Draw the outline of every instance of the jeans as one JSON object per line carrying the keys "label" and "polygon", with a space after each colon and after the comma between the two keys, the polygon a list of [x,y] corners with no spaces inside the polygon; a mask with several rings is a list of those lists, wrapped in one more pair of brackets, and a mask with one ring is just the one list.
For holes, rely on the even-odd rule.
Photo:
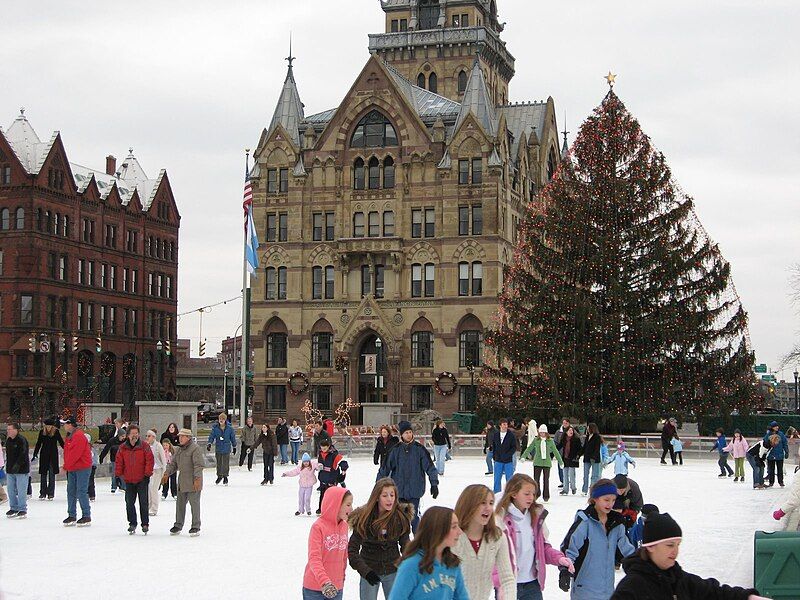
{"label": "jeans", "polygon": [[229,476],[230,464],[230,453],[226,454],[216,453],[215,457],[216,459],[216,474],[218,478],[226,478]]}
{"label": "jeans", "polygon": [[112,473],[111,482],[111,489],[113,493],[118,488],[124,490],[125,488],[125,484],[123,480],[115,475],[115,461],[111,461],[111,475]]}
{"label": "jeans", "polygon": [[129,524],[136,527],[137,523],[136,502],[138,498],[139,510],[141,517],[141,524],[144,526],[149,526],[149,503],[148,496],[149,478],[146,477],[140,481],[135,483],[126,482],[125,497],[127,517]]}
{"label": "jeans", "polygon": [[246,458],[248,465],[248,470],[252,470],[253,458],[253,451],[247,452],[252,447],[243,443],[241,445],[239,461],[239,465],[241,468]]}
{"label": "jeans", "polygon": [[160,482],[164,473],[164,468],[155,468],[150,479],[148,490],[148,509],[149,513],[157,514],[160,504],[161,497],[159,491]]}
{"label": "jeans", "polygon": [[720,453],[718,461],[719,468],[720,466],[721,475],[727,475],[729,476],[733,474],[733,470],[730,467],[727,462],[728,454],[726,453]]}
{"label": "jeans", "polygon": [[299,463],[299,452],[301,444],[301,441],[290,441],[291,451],[291,461],[294,465]]}
{"label": "jeans", "polygon": [[540,586],[538,582],[534,580],[534,581],[523,583],[517,583],[517,600],[542,600],[543,598]]}
{"label": "jeans", "polygon": [[[584,494],[588,493],[590,486],[600,479],[601,471],[601,465],[599,462],[589,461],[591,462],[584,461],[583,478],[582,491]],[[591,478],[590,475],[590,470],[591,472]]]}
{"label": "jeans", "polygon": [[281,464],[284,464],[288,462],[288,451],[289,445],[287,444],[280,444],[279,447],[281,459]]}
{"label": "jeans", "polygon": [[678,460],[680,465],[683,465],[682,451],[676,451],[675,454],[676,459]]}
{"label": "jeans", "polygon": [[768,459],[767,463],[768,465],[767,477],[768,483],[771,487],[773,485],[775,480],[776,472],[777,470],[777,479],[780,486],[784,486],[783,467],[783,460],[778,460]]}
{"label": "jeans", "polygon": [[360,600],[378,600],[379,588],[383,588],[384,599],[388,600],[396,577],[396,573],[397,572],[381,576],[380,577],[381,582],[377,585],[373,586],[367,580],[362,577],[360,580],[359,588],[360,592]]}
{"label": "jeans", "polygon": [[82,517],[91,517],[91,508],[88,495],[88,485],[91,472],[91,468],[87,468],[79,470],[67,472],[67,486],[68,516],[75,518],[77,517],[77,508],[76,504],[79,503],[81,508]]}
{"label": "jeans", "polygon": [[270,482],[274,481],[274,455],[270,453],[264,452],[262,453],[264,476],[264,481]]}
{"label": "jeans", "polygon": [[576,492],[576,467],[565,467],[562,469],[563,473],[563,494],[570,490],[574,493]]}
{"label": "jeans", "polygon": [[47,465],[47,472],[40,474],[40,497],[48,497],[53,498],[55,490],[55,472],[51,465]]}
{"label": "jeans", "polygon": [[400,501],[403,502],[413,504],[414,510],[414,516],[411,523],[412,532],[416,534],[418,524],[420,519],[419,512],[419,508],[420,498],[410,498],[406,499],[401,497]]}
{"label": "jeans", "polygon": [[562,466],[558,465],[557,470],[558,468],[558,475],[560,483],[563,484],[564,482],[563,474],[564,468],[563,470]]}
{"label": "jeans", "polygon": [[446,456],[448,448],[447,445],[434,445],[434,460],[438,474],[443,475],[444,473]]}
{"label": "jeans", "polygon": [[501,484],[503,476],[505,475],[506,484],[513,475],[515,470],[513,462],[509,463],[503,463],[494,461],[494,483],[493,490],[495,494],[499,493],[501,490]]}
{"label": "jeans", "polygon": [[339,590],[337,594],[331,599],[326,598],[321,591],[313,590],[303,587],[302,590],[302,600],[343,600],[343,590]]}
{"label": "jeans", "polygon": [[487,450],[486,455],[486,457],[487,473],[492,474],[493,474],[493,451],[491,450]]}
{"label": "jeans", "polygon": [[27,512],[27,488],[29,477],[29,472],[22,474],[7,474],[7,481],[10,510],[21,512]]}
{"label": "jeans", "polygon": [[753,486],[755,487],[763,484],[763,475],[764,469],[763,464],[760,464],[755,457],[748,453],[746,457],[748,462],[753,470]]}
{"label": "jeans", "polygon": [[165,499],[169,493],[170,489],[171,489],[172,498],[176,498],[178,490],[177,483],[177,473],[173,473],[168,479],[167,483],[162,485],[163,492],[162,497]]}
{"label": "jeans", "polygon": [[[543,501],[548,501],[550,497],[549,482],[550,467],[544,467],[534,466],[533,473],[534,471],[534,478],[539,488],[542,492]],[[540,477],[542,481],[540,485]]]}

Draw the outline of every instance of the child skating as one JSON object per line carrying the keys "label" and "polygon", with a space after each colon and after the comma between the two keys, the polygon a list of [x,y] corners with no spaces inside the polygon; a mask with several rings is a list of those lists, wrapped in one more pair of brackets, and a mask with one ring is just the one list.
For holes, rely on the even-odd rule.
{"label": "child skating", "polygon": [[749,447],[747,440],[743,438],[739,429],[736,429],[732,440],[725,446],[724,451],[731,453],[734,459],[735,465],[734,476],[734,482],[745,482],[744,464]]}
{"label": "child skating", "polygon": [[552,457],[555,457],[559,465],[563,468],[564,464],[560,454],[548,432],[547,426],[543,424],[539,426],[538,434],[529,445],[520,458],[524,459],[531,455],[534,466],[534,478],[542,491],[543,502],[548,502],[550,497],[549,482],[549,476],[552,464]]}
{"label": "child skating", "polygon": [[282,473],[281,477],[299,477],[298,508],[294,515],[297,516],[304,514],[311,516],[311,508],[310,504],[314,486],[316,485],[317,480],[315,472],[317,467],[316,461],[312,461],[308,453],[303,453],[300,465],[288,471]]}
{"label": "child skating", "polygon": [[326,492],[329,488],[344,482],[348,464],[331,444],[329,438],[322,438],[320,442],[320,450],[317,460],[317,464],[316,468],[320,471],[319,478],[319,488],[320,494],[319,507],[315,514],[321,514],[323,500]]}
{"label": "child skating", "polygon": [[628,475],[628,464],[632,464],[635,468],[636,465],[635,460],[626,452],[626,446],[624,442],[619,442],[617,445],[617,450],[608,460],[606,464],[614,464],[614,475]]}
{"label": "child skating", "polygon": [[340,487],[332,487],[325,495],[322,505],[321,517],[314,522],[309,533],[308,548],[308,559],[303,578],[303,600],[342,600],[347,562],[348,530],[347,520],[352,508],[353,497],[349,491]]}
{"label": "child skating", "polygon": [[733,476],[733,471],[728,464],[727,461],[729,453],[724,448],[728,445],[722,428],[718,428],[715,432],[717,439],[709,452],[717,451],[719,455],[718,463],[721,473],[717,476],[720,478],[729,477]]}
{"label": "child skating", "polygon": [[683,448],[683,444],[676,432],[670,442],[673,448],[674,455],[677,462],[673,462],[673,466],[674,465],[678,464],[683,465],[682,452]]}

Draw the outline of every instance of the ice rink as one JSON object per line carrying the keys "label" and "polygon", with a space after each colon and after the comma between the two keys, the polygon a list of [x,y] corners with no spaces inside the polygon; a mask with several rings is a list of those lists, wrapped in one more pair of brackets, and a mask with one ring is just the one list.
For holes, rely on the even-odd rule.
{"label": "ice rink", "polygon": [[[67,529],[60,524],[66,513],[65,483],[59,482],[54,502],[29,501],[27,520],[0,521],[0,587],[3,599],[55,599],[65,593],[84,599],[172,598],[191,599],[223,598],[250,599],[300,599],[308,533],[315,517],[295,516],[298,479],[279,477],[288,467],[276,466],[276,483],[262,488],[261,464],[251,473],[232,466],[229,486],[214,486],[214,469],[206,469],[202,499],[202,536],[190,539],[187,525],[180,536],[170,536],[168,530],[173,524],[175,504],[171,498],[162,502],[158,516],[152,518],[150,535],[128,536],[123,493],[111,494],[109,479],[97,480],[97,499],[92,506],[92,527]],[[753,491],[748,466],[746,484],[718,478],[716,460],[690,461],[682,467],[660,466],[657,459],[640,459],[630,476],[640,484],[646,502],[656,503],[663,512],[670,512],[682,527],[684,538],[679,561],[687,571],[733,584],[752,584],[753,530],[774,530],[778,524],[771,517],[794,477],[787,474],[787,488]],[[461,490],[470,483],[492,484],[481,458],[458,456],[447,464],[437,501],[424,497],[422,509],[435,504],[453,507]],[[577,496],[554,496],[547,505],[551,544],[558,546],[578,510],[587,504],[579,489]],[[378,470],[368,458],[354,458],[346,480],[357,505],[366,501]],[[557,569],[549,568],[544,598],[568,598],[557,587]],[[358,573],[348,568],[344,598],[350,600],[358,599]],[[531,462],[520,463],[517,470],[532,474]],[[551,487],[557,494],[557,472],[551,474]],[[38,496],[38,475],[34,476],[34,493]],[[614,475],[608,467],[603,476]]]}

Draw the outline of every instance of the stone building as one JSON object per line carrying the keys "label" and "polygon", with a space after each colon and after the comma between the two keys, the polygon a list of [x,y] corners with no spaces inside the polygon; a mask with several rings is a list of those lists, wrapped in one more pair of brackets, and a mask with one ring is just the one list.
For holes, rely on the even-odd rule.
{"label": "stone building", "polygon": [[251,316],[256,416],[297,415],[307,398],[323,413],[330,413],[348,396],[361,403],[402,403],[401,414],[432,408],[444,414],[474,409],[483,351],[484,330],[491,325],[506,266],[512,260],[518,225],[525,208],[553,173],[561,156],[553,101],[508,103],[508,86],[516,64],[504,44],[494,0],[385,0],[386,32],[369,36],[369,58],[336,108],[306,115],[291,60],[276,109],[258,144],[252,169],[255,216],[261,243],[259,276],[254,282]]}
{"label": "stone building", "polygon": [[113,155],[106,158],[106,170],[94,170],[70,161],[59,132],[54,132],[45,142],[40,139],[22,111],[6,130],[0,129],[0,414],[32,419],[81,402],[123,403],[126,416],[132,415],[137,400],[175,399],[174,361],[168,355],[167,343],[174,343],[176,324],[179,215],[166,172],[162,170],[156,178],[149,178],[131,151],[119,167]]}

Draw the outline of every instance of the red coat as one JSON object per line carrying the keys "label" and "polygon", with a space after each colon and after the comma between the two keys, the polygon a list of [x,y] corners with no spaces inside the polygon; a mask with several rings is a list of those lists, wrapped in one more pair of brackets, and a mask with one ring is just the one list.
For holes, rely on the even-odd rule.
{"label": "red coat", "polygon": [[91,447],[83,431],[79,429],[75,429],[71,435],[68,435],[64,441],[64,471],[77,471],[91,468],[92,464]]}
{"label": "red coat", "polygon": [[323,422],[323,426],[325,430],[329,435],[332,439],[335,434],[334,425],[333,420],[327,419]]}
{"label": "red coat", "polygon": [[152,450],[139,439],[133,447],[128,440],[120,445],[117,453],[115,465],[115,472],[116,476],[120,477],[127,483],[135,484],[141,481],[146,477],[152,476],[154,464],[154,456]]}

